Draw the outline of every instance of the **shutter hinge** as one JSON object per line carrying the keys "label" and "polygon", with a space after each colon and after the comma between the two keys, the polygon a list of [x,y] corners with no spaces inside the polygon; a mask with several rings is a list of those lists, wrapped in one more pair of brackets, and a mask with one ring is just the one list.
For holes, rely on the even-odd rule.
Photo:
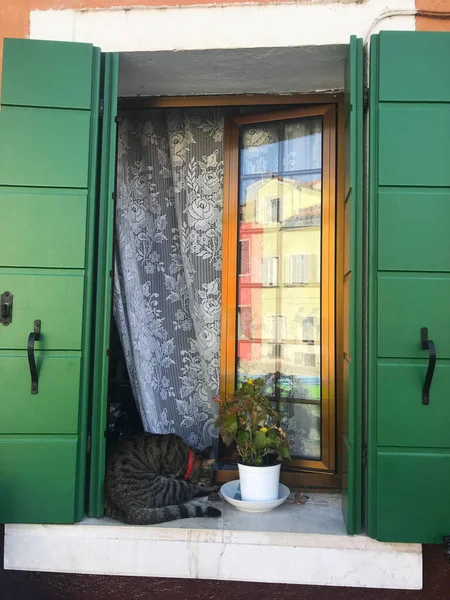
{"label": "shutter hinge", "polygon": [[89,455],[91,453],[92,449],[92,434],[90,433],[89,432],[87,436],[86,447],[86,451]]}
{"label": "shutter hinge", "polygon": [[365,469],[367,465],[367,446],[365,443],[362,448],[362,458],[361,465],[362,463],[362,468]]}
{"label": "shutter hinge", "polygon": [[364,108],[367,108],[369,105],[369,90],[366,88],[364,88],[363,93],[363,104]]}
{"label": "shutter hinge", "polygon": [[102,117],[104,113],[104,100],[102,99],[100,99],[99,108],[99,116]]}

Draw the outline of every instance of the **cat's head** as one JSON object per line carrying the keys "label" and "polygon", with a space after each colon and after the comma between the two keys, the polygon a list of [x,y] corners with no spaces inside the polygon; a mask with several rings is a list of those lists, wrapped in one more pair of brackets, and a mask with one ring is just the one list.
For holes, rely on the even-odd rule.
{"label": "cat's head", "polygon": [[214,482],[214,469],[215,459],[211,458],[212,446],[201,451],[194,450],[194,464],[190,480],[205,486],[211,486]]}

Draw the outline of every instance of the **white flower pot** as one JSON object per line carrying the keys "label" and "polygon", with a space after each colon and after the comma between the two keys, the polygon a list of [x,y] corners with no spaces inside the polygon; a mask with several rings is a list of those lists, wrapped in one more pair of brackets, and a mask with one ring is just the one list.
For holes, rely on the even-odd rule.
{"label": "white flower pot", "polygon": [[278,499],[279,491],[279,484],[281,463],[271,466],[249,466],[238,463],[241,496],[243,501],[270,501]]}

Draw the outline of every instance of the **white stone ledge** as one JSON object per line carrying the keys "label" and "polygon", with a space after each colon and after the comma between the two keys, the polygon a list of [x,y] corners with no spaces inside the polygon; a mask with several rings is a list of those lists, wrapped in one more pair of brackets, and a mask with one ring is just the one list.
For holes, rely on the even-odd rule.
{"label": "white stone ledge", "polygon": [[[221,519],[214,520],[204,519],[182,521],[162,526],[140,527],[127,526],[105,519],[86,519],[77,525],[7,525],[5,531],[5,569],[94,574],[206,579],[395,589],[422,589],[422,549],[420,544],[393,544],[381,543],[364,536],[350,536],[336,532],[340,527],[335,518],[340,508],[338,504],[313,501],[309,507],[292,505],[265,515],[244,515],[227,506]],[[309,523],[314,522],[314,512],[326,528],[329,523],[331,534],[308,532]],[[285,531],[288,522],[292,522],[291,531]]]}

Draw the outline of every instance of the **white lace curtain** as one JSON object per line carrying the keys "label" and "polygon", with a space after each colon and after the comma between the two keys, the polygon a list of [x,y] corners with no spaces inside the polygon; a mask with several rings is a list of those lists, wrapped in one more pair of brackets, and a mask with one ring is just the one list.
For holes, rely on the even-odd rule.
{"label": "white lace curtain", "polygon": [[219,365],[223,167],[223,115],[215,109],[125,112],[120,119],[119,132],[114,301],[114,312],[136,401],[146,432],[180,434],[192,447],[203,448],[210,445],[217,436],[214,426],[215,412],[213,398],[219,388]]}

